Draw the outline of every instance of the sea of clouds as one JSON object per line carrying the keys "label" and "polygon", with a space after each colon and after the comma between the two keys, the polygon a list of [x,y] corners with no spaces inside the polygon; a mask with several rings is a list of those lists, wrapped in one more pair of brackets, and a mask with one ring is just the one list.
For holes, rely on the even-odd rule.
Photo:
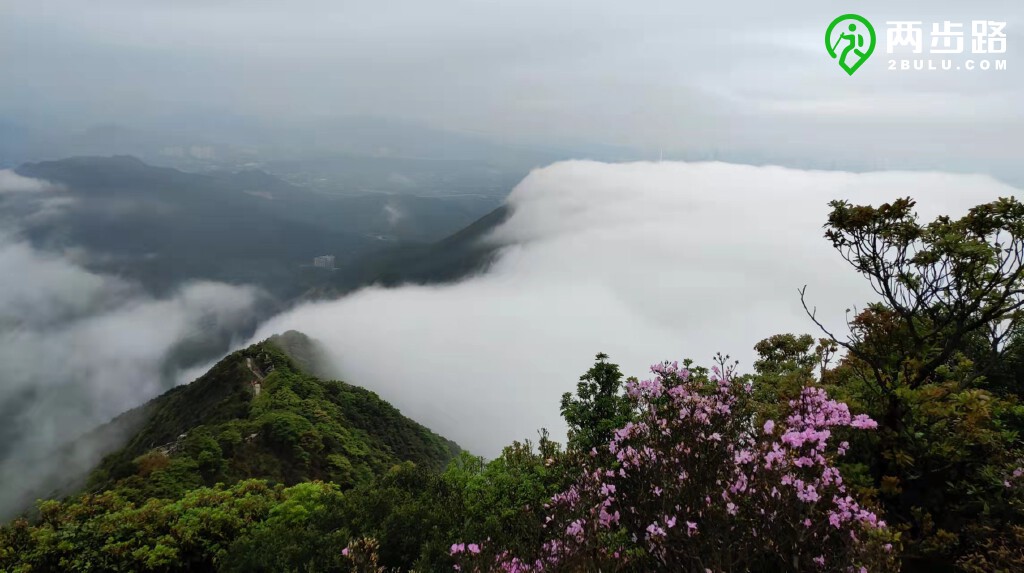
{"label": "sea of clouds", "polygon": [[518,185],[508,199],[513,215],[487,239],[501,246],[499,258],[487,271],[451,285],[367,288],[338,300],[302,305],[263,324],[254,340],[293,328],[324,342],[338,377],[376,391],[408,415],[479,454],[493,456],[512,440],[535,437],[539,427],[563,435],[558,405],[561,393],[571,391],[598,351],[608,353],[627,375],[645,376],[651,363],[688,357],[708,366],[719,350],[740,360],[740,371],[751,370],[754,343],[775,333],[818,333],[801,306],[798,289],[807,284],[808,300],[828,327],[842,331],[846,310],[873,300],[867,283],[844,263],[822,236],[830,199],[843,199],[862,204],[876,204],[909,195],[917,200],[921,218],[961,214],[974,205],[1020,192],[988,176],[914,172],[847,173],[713,163],[646,162],[623,164],[571,161],[536,170]]}
{"label": "sea of clouds", "polygon": [[[775,333],[817,333],[802,309],[797,290],[807,284],[808,299],[828,326],[842,331],[846,310],[872,300],[870,288],[832,251],[822,232],[832,198],[875,204],[904,196],[917,198],[922,218],[965,212],[971,206],[1020,191],[989,177],[915,172],[846,173],[712,163],[601,163],[572,160],[534,171],[509,195],[510,218],[485,239],[500,249],[489,269],[453,284],[366,288],[335,301],[303,304],[264,323],[250,342],[294,328],[323,342],[336,377],[374,390],[406,414],[475,452],[490,457],[514,439],[535,438],[540,427],[564,435],[557,404],[601,351],[609,354],[627,375],[645,376],[650,363],[689,357],[708,365],[716,351],[731,354],[749,372],[755,342]],[[4,420],[0,450],[0,514],[21,510],[33,487],[57,474],[88,470],[97,452],[78,452],[77,468],[51,467],[47,453],[160,392],[175,381],[190,382],[209,365],[171,362],[183,344],[201,347],[204,335],[248,330],[262,295],[254,288],[207,282],[187,283],[168,295],[154,296],[132,282],[83,268],[74,254],[38,250],[19,233],[24,221],[0,220],[0,415]],[[0,200],[33,200],[39,208],[30,216],[57,216],[76,200],[68,190],[0,170]]]}

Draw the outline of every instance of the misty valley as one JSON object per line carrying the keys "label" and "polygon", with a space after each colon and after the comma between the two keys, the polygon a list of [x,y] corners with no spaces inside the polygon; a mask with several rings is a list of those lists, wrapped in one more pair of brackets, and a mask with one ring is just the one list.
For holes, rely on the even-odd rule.
{"label": "misty valley", "polygon": [[[107,419],[181,382],[188,371],[220,358],[235,341],[252,336],[258,323],[298,303],[333,298],[365,285],[416,279],[429,281],[454,278],[483,267],[494,249],[474,241],[503,220],[500,194],[432,196],[383,192],[328,193],[290,184],[261,170],[189,172],[149,165],[132,156],[86,156],[23,164],[3,174],[0,215],[8,224],[2,256],[26,292],[7,292],[5,303],[22,307],[6,313],[0,323],[14,339],[11,357],[23,362],[2,392],[9,422],[0,436],[4,475],[29,489],[11,488],[2,505],[8,517],[39,496],[63,492],[61,483],[76,483],[111,445],[73,446],[68,443]],[[124,364],[107,370],[113,348],[96,353],[77,342],[81,336],[95,336],[94,344],[109,344],[128,333],[131,321],[148,321],[162,313],[172,313],[154,324],[151,339],[135,331],[137,352],[114,359]],[[58,330],[68,338],[77,357],[58,373],[30,365],[46,353],[67,353],[69,349],[47,341]],[[149,379],[129,392],[120,386],[138,375]],[[110,429],[100,430],[101,442],[115,439]]]}

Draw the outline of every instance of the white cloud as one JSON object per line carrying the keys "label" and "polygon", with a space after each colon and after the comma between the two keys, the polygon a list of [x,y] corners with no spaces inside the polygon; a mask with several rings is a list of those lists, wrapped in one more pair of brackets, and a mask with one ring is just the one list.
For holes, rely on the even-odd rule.
{"label": "white cloud", "polygon": [[45,493],[34,489],[57,475],[68,481],[98,461],[95,451],[75,451],[77,467],[57,467],[69,461],[53,455],[54,449],[167,389],[175,380],[173,355],[182,341],[208,340],[212,333],[236,332],[247,325],[260,294],[255,288],[205,282],[187,284],[165,298],[153,298],[128,281],[88,271],[61,257],[40,252],[29,245],[0,237],[0,362],[3,366],[0,402],[4,425],[0,433],[0,482],[9,485],[0,495],[0,517],[25,508],[25,495]]}
{"label": "white cloud", "polygon": [[829,325],[840,327],[845,309],[871,299],[867,285],[834,254],[822,235],[830,199],[844,198],[859,203],[877,203],[908,195],[918,198],[922,217],[965,212],[968,207],[1018,191],[986,176],[896,172],[858,174],[722,164],[565,162],[533,172],[510,195],[513,215],[493,237],[505,246],[497,263],[485,274],[452,285],[367,289],[336,301],[305,305],[270,321],[259,330],[257,338],[295,328],[323,341],[333,354],[339,374],[349,382],[373,389],[412,417],[478,453],[492,456],[511,440],[534,436],[540,426],[563,432],[557,409],[561,393],[571,391],[598,351],[608,352],[628,375],[644,376],[650,363],[689,356],[707,365],[715,351],[733,354],[749,372],[753,359],[752,346],[761,339],[779,332],[815,332],[800,305],[797,289],[807,283],[809,298]]}
{"label": "white cloud", "polygon": [[62,190],[62,187],[45,180],[31,178],[22,176],[10,169],[0,170],[0,195],[12,193],[33,193]]}
{"label": "white cloud", "polygon": [[384,205],[383,210],[389,225],[393,227],[398,224],[401,220],[405,218],[405,214],[399,206],[392,201],[390,201]]}

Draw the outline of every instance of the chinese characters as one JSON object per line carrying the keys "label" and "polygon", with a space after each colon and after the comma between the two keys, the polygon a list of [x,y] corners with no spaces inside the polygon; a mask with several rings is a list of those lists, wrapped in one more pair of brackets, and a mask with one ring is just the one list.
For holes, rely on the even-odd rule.
{"label": "chinese characters", "polygon": [[[964,23],[947,21],[931,23],[928,43],[924,41],[924,23],[920,21],[887,21],[887,53],[891,54],[909,51],[914,54],[923,54],[926,46],[929,54],[963,54],[967,45],[965,41],[966,29]],[[975,20],[970,23],[970,54],[1006,54],[1006,22]]]}

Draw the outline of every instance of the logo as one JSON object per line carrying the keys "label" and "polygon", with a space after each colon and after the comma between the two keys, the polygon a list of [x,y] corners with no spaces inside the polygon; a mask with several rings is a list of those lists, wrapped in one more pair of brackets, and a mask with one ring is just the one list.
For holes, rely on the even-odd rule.
{"label": "logo", "polygon": [[840,67],[852,76],[864,63],[874,51],[876,40],[875,32],[871,24],[863,17],[855,14],[845,14],[834,19],[827,28],[825,35],[826,48],[831,58],[837,60]]}
{"label": "logo", "polygon": [[920,20],[887,21],[886,39],[889,71],[947,71],[959,70],[1006,71],[1008,62],[1002,56],[1007,53],[1006,21],[987,20],[955,21],[946,20],[927,23]]}

